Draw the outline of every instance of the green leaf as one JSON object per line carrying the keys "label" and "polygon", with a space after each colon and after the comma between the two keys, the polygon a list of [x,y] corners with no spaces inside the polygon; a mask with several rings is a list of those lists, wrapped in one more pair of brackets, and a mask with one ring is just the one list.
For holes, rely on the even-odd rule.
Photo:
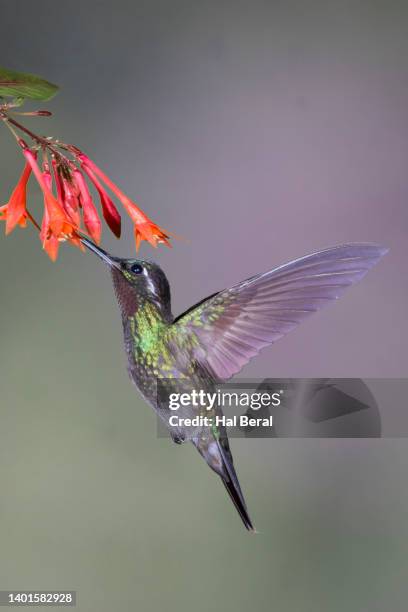
{"label": "green leaf", "polygon": [[45,101],[50,99],[59,91],[57,86],[35,75],[13,71],[0,67],[0,96],[19,97]]}
{"label": "green leaf", "polygon": [[25,100],[26,99],[21,96],[17,97],[15,97],[11,102],[12,106],[15,107],[19,107],[23,105]]}

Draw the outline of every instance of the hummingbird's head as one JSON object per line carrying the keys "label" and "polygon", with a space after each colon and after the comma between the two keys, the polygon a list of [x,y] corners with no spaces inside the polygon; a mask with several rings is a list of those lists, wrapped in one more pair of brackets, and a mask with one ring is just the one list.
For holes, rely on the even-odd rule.
{"label": "hummingbird's head", "polygon": [[158,265],[149,261],[138,259],[127,259],[114,257],[86,238],[81,237],[82,243],[108,265],[111,271],[115,292],[123,315],[128,316],[134,314],[139,307],[147,302],[155,304],[162,312],[164,316],[170,316],[170,289],[168,281],[164,273]]}

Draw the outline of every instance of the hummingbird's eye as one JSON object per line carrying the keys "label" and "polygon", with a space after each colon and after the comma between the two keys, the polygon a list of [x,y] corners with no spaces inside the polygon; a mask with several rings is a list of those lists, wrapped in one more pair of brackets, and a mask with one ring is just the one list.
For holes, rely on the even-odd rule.
{"label": "hummingbird's eye", "polygon": [[140,274],[143,272],[143,268],[141,264],[135,263],[136,264],[132,264],[130,269],[133,274]]}

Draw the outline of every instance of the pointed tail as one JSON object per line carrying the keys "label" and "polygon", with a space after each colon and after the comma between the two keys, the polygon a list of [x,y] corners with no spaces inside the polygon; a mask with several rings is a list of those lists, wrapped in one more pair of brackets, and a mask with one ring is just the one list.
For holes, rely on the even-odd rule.
{"label": "pointed tail", "polygon": [[255,533],[255,529],[250,518],[247,508],[233,464],[232,457],[227,440],[224,440],[227,442],[225,449],[218,439],[217,444],[222,459],[224,470],[221,479],[243,522],[247,530]]}
{"label": "pointed tail", "polygon": [[245,526],[251,533],[256,531],[249,515],[234,467],[231,453],[229,447],[228,440],[226,437],[221,440],[217,439],[213,439],[208,446],[203,447],[198,441],[192,440],[197,449],[204,458],[208,464],[220,477]]}
{"label": "pointed tail", "polygon": [[242,520],[243,523],[248,531],[255,532],[255,529],[253,525],[247,510],[245,502],[239,490],[236,486],[233,481],[228,478],[221,477],[221,479]]}

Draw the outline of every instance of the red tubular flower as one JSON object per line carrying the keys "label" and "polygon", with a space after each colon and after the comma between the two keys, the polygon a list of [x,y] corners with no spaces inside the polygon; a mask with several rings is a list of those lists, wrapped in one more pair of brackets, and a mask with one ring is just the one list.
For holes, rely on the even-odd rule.
{"label": "red tubular flower", "polygon": [[80,152],[76,155],[80,161],[85,172],[89,170],[99,177],[112,191],[121,202],[134,223],[134,232],[137,251],[141,241],[145,240],[155,247],[160,243],[165,244],[170,247],[171,246],[168,240],[169,236],[157,225],[152,222],[143,211],[110,180],[84,153]]}
{"label": "red tubular flower", "polygon": [[[45,193],[44,195],[44,214],[40,234],[40,238],[44,249],[53,262],[57,259],[60,241],[50,228],[50,218]],[[45,166],[42,175],[43,181],[49,191],[51,192],[52,186],[52,177],[47,164]]]}
{"label": "red tubular flower", "polygon": [[75,182],[79,189],[80,195],[80,201],[82,206],[83,212],[84,223],[87,230],[96,243],[100,243],[102,227],[98,214],[87,185],[79,169],[75,169],[73,172]]}
{"label": "red tubular flower", "polygon": [[[81,221],[79,209],[79,202],[78,198],[79,190],[60,174],[60,168],[55,159],[53,159],[52,162],[57,192],[57,200],[62,203],[64,209],[67,213],[69,217],[73,222],[76,228],[80,229]],[[77,247],[84,252],[85,248],[79,237],[74,234],[69,238],[69,242]]]}
{"label": "red tubular flower", "polygon": [[[79,192],[78,188],[75,186],[67,179],[60,174],[60,167],[54,158],[52,162],[57,192],[57,200],[62,203],[64,210],[67,212],[68,216],[73,222],[76,228],[79,229],[81,224],[81,219],[79,209],[79,202],[78,198]],[[78,247],[82,252],[86,250],[79,237],[74,234],[69,238],[69,242]]]}
{"label": "red tubular flower", "polygon": [[[171,248],[171,245],[168,240],[169,236],[158,226],[149,220],[142,223],[135,222],[134,228],[134,232],[136,247],[136,251],[138,251],[142,240],[146,240],[149,243],[156,248],[160,242]],[[132,217],[131,213],[128,211],[131,217]]]}
{"label": "red tubular flower", "polygon": [[57,258],[59,245],[59,241],[64,241],[68,239],[73,239],[76,228],[67,215],[61,204],[57,201],[51,191],[52,183],[52,178],[47,165],[43,174],[36,161],[35,154],[25,145],[24,141],[18,141],[22,147],[24,155],[43,192],[45,205],[44,214],[40,236],[42,240],[44,249],[53,261]]}
{"label": "red tubular flower", "polygon": [[44,195],[44,200],[49,219],[48,226],[50,231],[59,239],[64,240],[71,236],[75,228],[73,224],[68,217],[62,206],[53,195],[45,180],[37,163],[34,155],[30,149],[23,144],[22,143],[23,153],[35,176],[39,184]]}
{"label": "red tubular flower", "polygon": [[7,236],[18,225],[25,228],[27,216],[26,207],[26,193],[27,185],[31,172],[31,168],[27,162],[15,188],[13,191],[8,203],[0,208],[0,220],[5,220],[6,222],[5,231]]}
{"label": "red tubular flower", "polygon": [[54,178],[56,186],[57,192],[57,197],[58,201],[62,202],[64,198],[64,189],[62,181],[59,170],[59,166],[56,160],[52,158],[52,163]]}
{"label": "red tubular flower", "polygon": [[72,220],[76,227],[79,227],[81,223],[81,219],[79,207],[79,191],[76,187],[72,182],[72,181],[64,177],[62,180],[63,190],[63,197],[62,201],[63,207],[71,220]]}
{"label": "red tubular flower", "polygon": [[82,169],[86,174],[97,190],[99,195],[104,218],[107,224],[116,237],[120,239],[121,231],[121,218],[119,212],[104,188],[90,168],[85,165],[82,165]]}
{"label": "red tubular flower", "polygon": [[[68,241],[85,251],[83,242],[85,235],[91,237],[96,243],[100,243],[102,230],[102,216],[115,236],[119,238],[121,234],[121,216],[111,197],[110,190],[121,203],[132,220],[134,227],[134,234],[137,251],[143,239],[156,248],[160,243],[170,246],[168,233],[152,221],[96,164],[74,145],[64,143],[52,137],[39,136],[23,125],[13,116],[9,116],[9,109],[14,105],[0,104],[0,117],[10,129],[22,151],[26,161],[24,170],[7,204],[0,206],[0,219],[6,222],[6,234],[10,233],[17,225],[25,226],[28,219],[39,232],[43,247],[53,261],[57,258],[60,242]],[[41,228],[26,206],[27,183],[32,172],[42,190],[44,201],[44,209]],[[51,112],[42,110],[16,114],[31,116],[49,116]],[[102,210],[96,207],[90,190],[92,185],[98,193]],[[44,162],[42,171],[37,163],[37,151],[42,152]],[[28,146],[20,136],[21,132],[32,140],[32,146]],[[51,171],[48,162],[49,157],[52,161]]]}

